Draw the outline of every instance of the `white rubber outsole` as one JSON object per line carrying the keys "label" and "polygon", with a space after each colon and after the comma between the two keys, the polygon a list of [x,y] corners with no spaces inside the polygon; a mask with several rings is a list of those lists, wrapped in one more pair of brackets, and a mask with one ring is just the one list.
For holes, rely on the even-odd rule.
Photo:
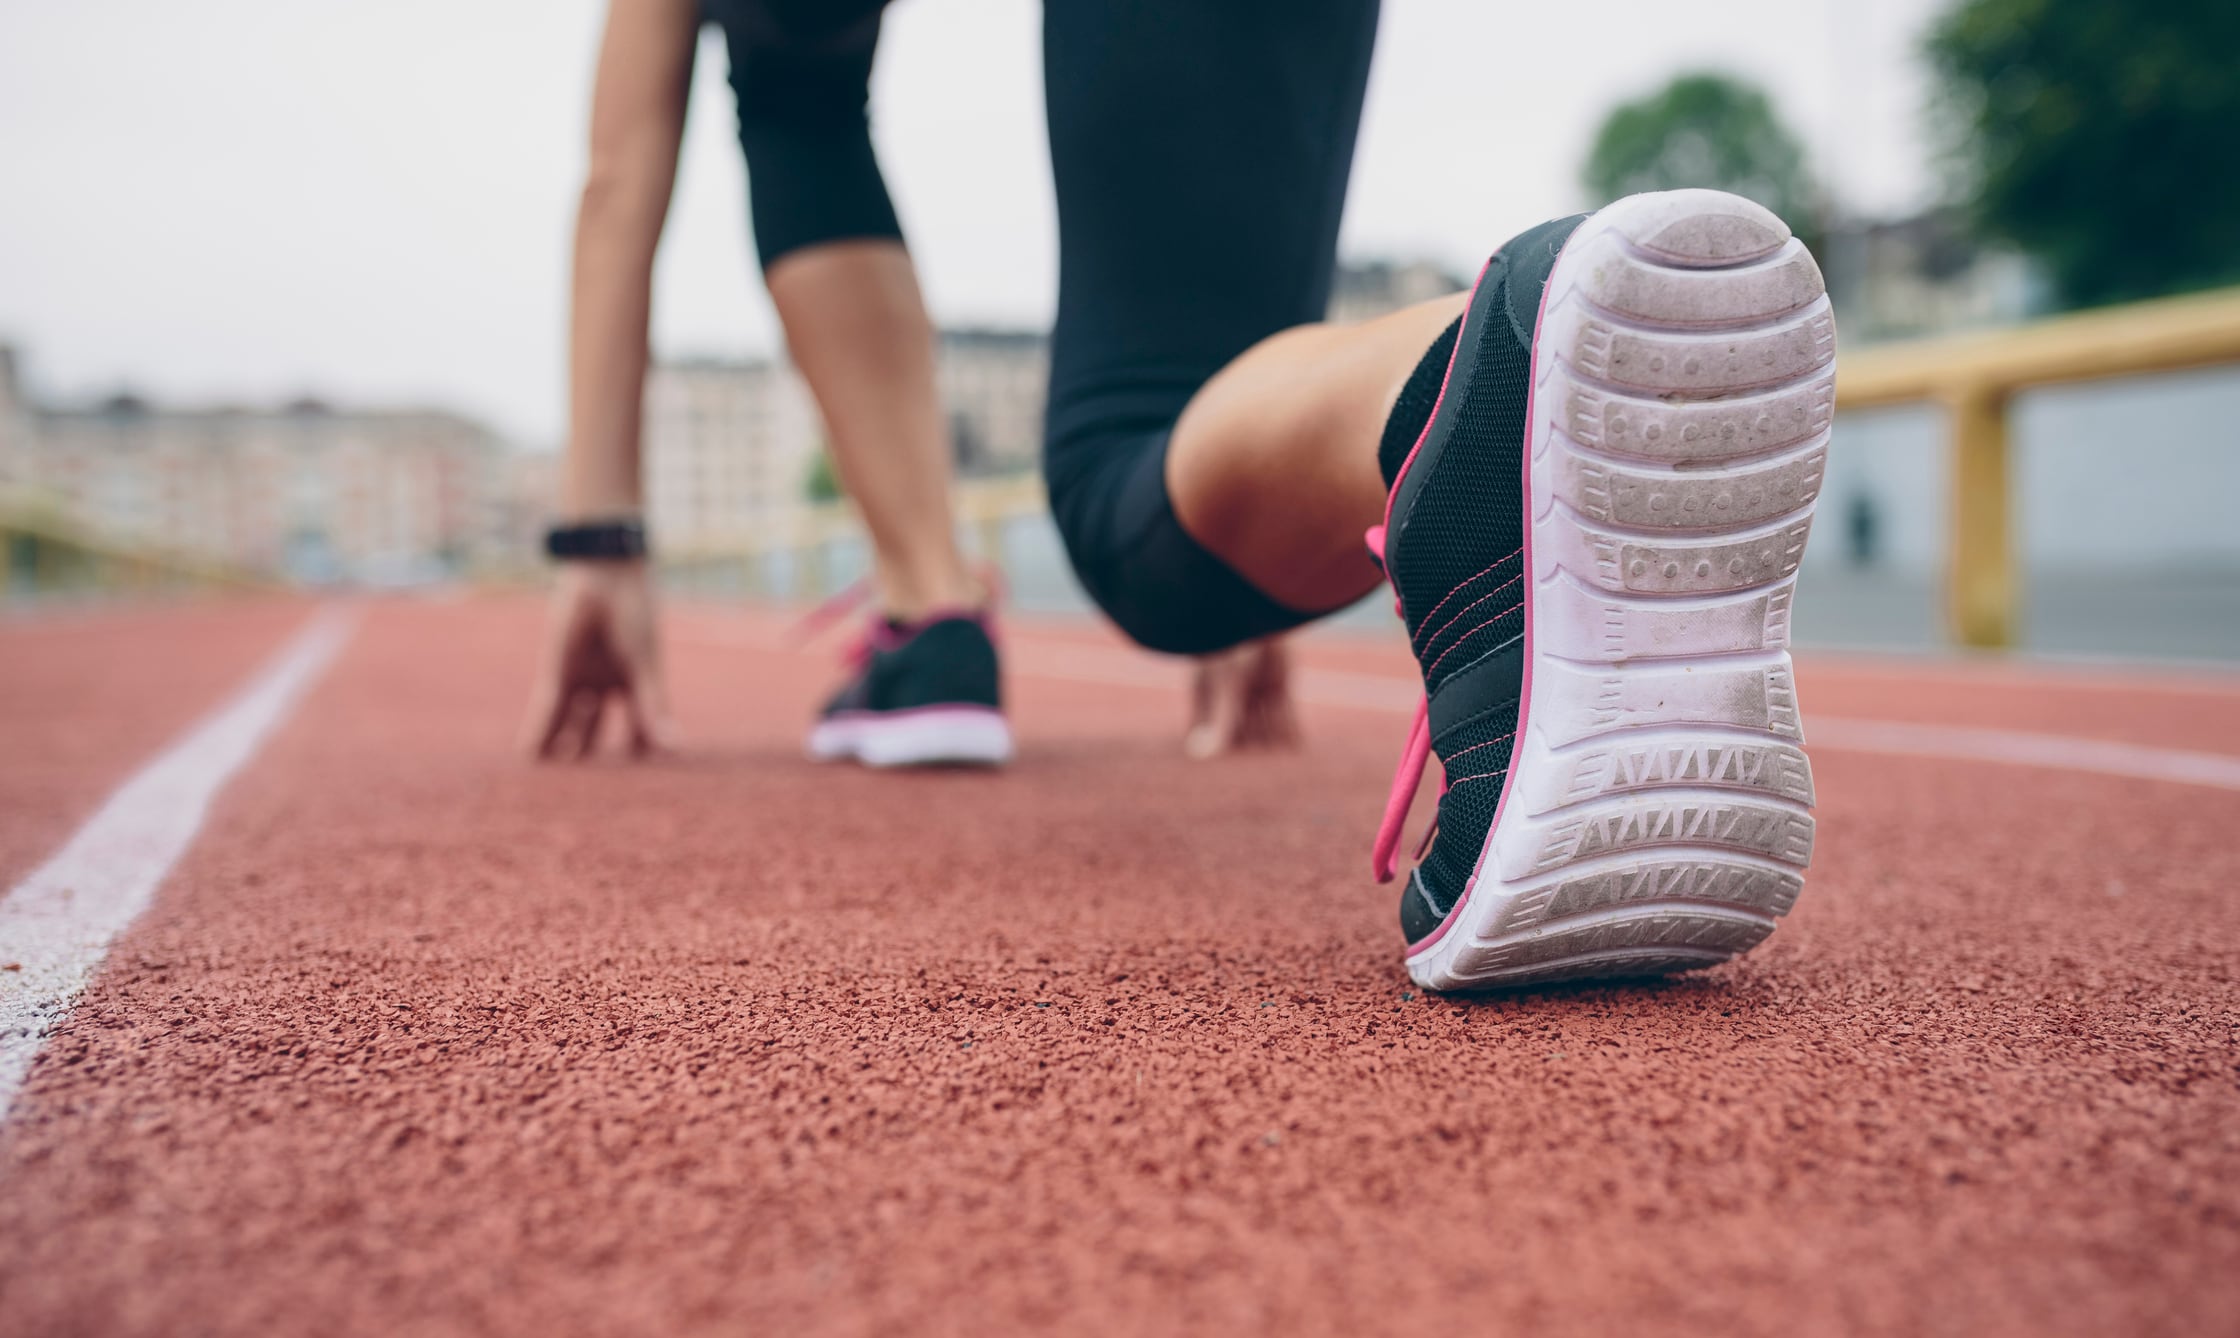
{"label": "white rubber outsole", "polygon": [[1834,326],[1817,264],[1774,214],[1730,194],[1693,190],[1629,197],[1594,214],[1569,239],[1550,274],[1535,342],[1529,450],[1531,600],[1525,718],[1502,805],[1464,902],[1442,934],[1407,962],[1416,983],[1439,991],[1661,974],[1718,963],[1761,942],[1797,898],[1813,846],[1812,788],[1787,646],[1794,583],[1823,474],[1834,400]]}
{"label": "white rubber outsole", "polygon": [[857,761],[871,767],[953,766],[995,766],[1011,761],[1015,749],[1006,718],[994,710],[962,707],[885,715],[841,715],[821,721],[812,729],[807,746],[808,756],[817,761]]}

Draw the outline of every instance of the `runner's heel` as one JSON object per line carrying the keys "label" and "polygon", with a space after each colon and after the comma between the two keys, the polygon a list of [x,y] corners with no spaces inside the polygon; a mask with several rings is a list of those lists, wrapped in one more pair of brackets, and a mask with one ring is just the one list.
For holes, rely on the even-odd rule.
{"label": "runner's heel", "polygon": [[1440,990],[1659,974],[1717,963],[1760,943],[1797,898],[1813,846],[1812,790],[1788,647],[1794,584],[1824,471],[1834,399],[1834,327],[1820,272],[1809,252],[1772,213],[1729,194],[1693,190],[1631,197],[1594,214],[1567,242],[1550,275],[1534,344],[1529,438],[1531,607],[1527,722],[1461,929],[1409,963],[1417,982]]}

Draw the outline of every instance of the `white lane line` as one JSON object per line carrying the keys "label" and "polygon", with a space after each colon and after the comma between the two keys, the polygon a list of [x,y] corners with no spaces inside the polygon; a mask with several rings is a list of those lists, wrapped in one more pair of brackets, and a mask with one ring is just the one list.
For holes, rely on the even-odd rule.
{"label": "white lane line", "polygon": [[2077,771],[2240,791],[2240,757],[2059,735],[1965,726],[1930,725],[1806,714],[1807,748],[2012,764]]}
{"label": "white lane line", "polygon": [[[1807,713],[1805,721],[1809,748],[2037,767],[2240,791],[2240,757],[2045,733],[1887,721]],[[1119,649],[1032,641],[1014,637],[1004,644],[1005,663],[1011,671],[1034,677],[1096,685],[1175,691],[1188,684],[1178,662]],[[1294,680],[1298,700],[1311,704],[1401,714],[1412,712],[1420,690],[1415,682],[1390,675],[1321,669],[1300,669]],[[781,640],[732,629],[696,629],[685,637],[705,644],[777,649]]]}
{"label": "white lane line", "polygon": [[[2030,766],[2227,789],[2240,790],[2240,757],[2044,733],[1967,726],[1933,725],[1807,713],[1805,719],[1807,748]],[[1389,676],[1305,670],[1298,681],[1301,698],[1325,704],[1402,712],[1414,709],[1415,684]]]}
{"label": "white lane line", "polygon": [[[1965,726],[1919,724],[1807,713],[1805,717],[1807,748],[2029,766],[2228,789],[2240,790],[2240,757],[2043,733]],[[1401,712],[1414,709],[1415,684],[1389,676],[1305,670],[1299,677],[1300,698],[1324,704]]]}
{"label": "white lane line", "polygon": [[202,721],[118,789],[59,852],[0,899],[0,964],[15,964],[15,970],[0,970],[0,1122],[4,1120],[41,1044],[78,998],[117,935],[148,907],[159,885],[200,830],[211,801],[317,678],[349,635],[354,618],[337,610],[319,612],[233,699]]}

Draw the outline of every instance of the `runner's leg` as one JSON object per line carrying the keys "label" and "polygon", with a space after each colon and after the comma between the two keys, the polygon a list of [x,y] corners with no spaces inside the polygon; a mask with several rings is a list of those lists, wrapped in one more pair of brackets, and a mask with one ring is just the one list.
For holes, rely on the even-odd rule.
{"label": "runner's leg", "polygon": [[[1198,0],[1066,0],[1045,10],[1046,92],[1061,234],[1061,273],[1045,454],[1053,509],[1083,583],[1128,633],[1157,650],[1203,653],[1293,627],[1366,593],[1378,578],[1359,541],[1383,499],[1374,457],[1377,428],[1392,396],[1453,309],[1322,336],[1294,330],[1323,317],[1377,14],[1376,0],[1243,0],[1211,6]],[[1194,467],[1202,452],[1224,467]]]}
{"label": "runner's leg", "polygon": [[838,472],[873,541],[877,583],[886,612],[902,619],[977,602],[979,594],[955,543],[950,503],[951,449],[935,386],[935,335],[868,135],[868,86],[881,20],[876,0],[818,6],[714,3],[709,11],[726,33],[750,182],[754,231],[769,290],[784,324],[789,350],[819,404]]}

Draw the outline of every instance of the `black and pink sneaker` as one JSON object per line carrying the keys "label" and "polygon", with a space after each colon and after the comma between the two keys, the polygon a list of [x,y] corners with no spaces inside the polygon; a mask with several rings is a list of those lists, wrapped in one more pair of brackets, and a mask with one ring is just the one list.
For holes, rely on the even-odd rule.
{"label": "black and pink sneaker", "polygon": [[824,708],[808,739],[808,754],[817,761],[853,760],[875,767],[1002,765],[1012,759],[1014,742],[1002,709],[998,655],[984,615],[974,610],[936,614],[908,624],[876,619],[850,656],[855,673]]}
{"label": "black and pink sneaker", "polygon": [[1392,582],[1426,691],[1374,852],[1380,881],[1397,873],[1400,830],[1429,754],[1445,768],[1437,820],[1408,876],[1400,910],[1411,977],[1426,988],[1448,990],[1666,973],[1719,962],[1762,941],[1798,896],[1813,844],[1813,796],[1787,646],[1794,581],[1822,477],[1833,405],[1834,327],[1817,264],[1775,215],[1734,195],[1691,190],[1637,196],[1523,233],[1487,262],[1465,311],[1404,390],[1385,437],[1388,514],[1369,539]]}

